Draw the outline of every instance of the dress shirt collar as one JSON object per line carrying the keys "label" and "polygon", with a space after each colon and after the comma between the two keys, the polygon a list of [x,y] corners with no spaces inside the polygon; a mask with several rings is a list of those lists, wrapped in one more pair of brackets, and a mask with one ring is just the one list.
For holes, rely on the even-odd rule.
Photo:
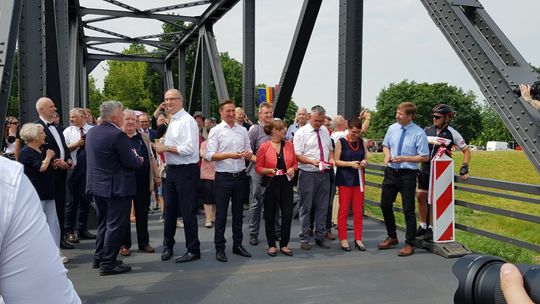
{"label": "dress shirt collar", "polygon": [[182,117],[186,112],[184,109],[185,108],[181,108],[181,109],[172,115],[171,118],[172,120],[176,120]]}
{"label": "dress shirt collar", "polygon": [[41,116],[38,117],[47,125],[48,124],[53,124],[53,122],[51,121],[49,121],[45,119]]}
{"label": "dress shirt collar", "polygon": [[111,121],[105,121],[105,123],[111,124],[113,126],[120,130],[122,129],[116,125],[116,124]]}

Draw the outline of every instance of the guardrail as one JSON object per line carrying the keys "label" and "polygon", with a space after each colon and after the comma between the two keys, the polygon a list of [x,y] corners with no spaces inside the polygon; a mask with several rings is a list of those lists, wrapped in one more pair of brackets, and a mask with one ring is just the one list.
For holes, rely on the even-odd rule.
{"label": "guardrail", "polygon": [[[540,196],[540,186],[536,185],[520,183],[509,182],[485,178],[471,177],[466,181],[462,181],[457,174],[454,177],[456,190],[500,198],[504,198],[520,202],[524,202],[536,204],[540,204],[540,199],[523,196],[521,195],[531,195]],[[455,205],[475,210],[530,222],[540,225],[540,217],[538,216],[482,205],[481,204],[455,199]],[[531,250],[540,252],[540,246],[535,244],[526,242],[492,232],[472,227],[459,223],[459,219],[456,216],[456,221],[455,228],[464,231]],[[383,177],[384,166],[380,165],[370,164],[365,171],[366,177],[370,175]],[[371,200],[366,198],[364,203],[373,206],[380,206],[380,202]],[[370,181],[366,181],[366,185],[381,188],[381,184]],[[493,191],[491,190],[500,190],[513,192],[512,194]],[[369,218],[381,221],[381,219],[372,216],[366,215]],[[394,207],[394,211],[402,212],[402,208]],[[469,186],[476,186],[484,188],[482,189],[473,188]]]}

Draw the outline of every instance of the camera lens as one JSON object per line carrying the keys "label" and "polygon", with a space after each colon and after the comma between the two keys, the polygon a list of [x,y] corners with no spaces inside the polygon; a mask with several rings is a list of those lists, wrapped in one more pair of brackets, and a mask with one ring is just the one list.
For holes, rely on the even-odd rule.
{"label": "camera lens", "polygon": [[[452,271],[458,280],[459,284],[454,296],[454,303],[465,304],[493,304],[506,303],[500,285],[500,267],[507,262],[497,257],[474,255],[469,255],[459,259],[453,266]],[[526,290],[528,294],[535,303],[540,303],[540,265],[530,265],[518,264],[517,266],[523,276],[524,284]]]}

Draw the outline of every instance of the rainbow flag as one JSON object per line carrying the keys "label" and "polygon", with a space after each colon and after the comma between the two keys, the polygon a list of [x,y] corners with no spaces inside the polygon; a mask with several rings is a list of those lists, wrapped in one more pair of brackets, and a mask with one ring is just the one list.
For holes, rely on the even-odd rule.
{"label": "rainbow flag", "polygon": [[266,87],[266,102],[271,103],[273,102],[274,92],[273,87],[268,87],[270,86]]}

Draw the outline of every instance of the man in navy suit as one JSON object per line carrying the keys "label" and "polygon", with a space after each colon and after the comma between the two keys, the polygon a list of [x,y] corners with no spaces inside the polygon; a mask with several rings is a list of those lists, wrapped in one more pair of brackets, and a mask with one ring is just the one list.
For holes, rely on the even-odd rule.
{"label": "man in navy suit", "polygon": [[122,238],[129,229],[129,216],[132,197],[136,194],[135,181],[135,170],[143,164],[143,158],[130,149],[129,140],[126,134],[122,132],[121,128],[123,124],[123,108],[122,103],[115,101],[108,101],[100,105],[101,124],[91,129],[86,136],[87,176],[86,193],[94,197],[97,209],[98,227],[93,268],[100,268],[100,276],[118,274],[130,271],[132,267],[122,264],[117,258],[121,244]]}
{"label": "man in navy suit", "polygon": [[72,167],[72,162],[69,150],[66,144],[63,133],[59,126],[53,122],[56,112],[56,108],[52,100],[46,97],[40,97],[36,103],[36,109],[40,118],[34,122],[43,126],[46,136],[44,149],[52,149],[55,153],[55,158],[53,162],[55,185],[54,193],[56,210],[60,226],[60,247],[63,249],[73,249],[73,246],[65,240],[64,220],[65,214],[65,202],[66,190],[67,170]]}

